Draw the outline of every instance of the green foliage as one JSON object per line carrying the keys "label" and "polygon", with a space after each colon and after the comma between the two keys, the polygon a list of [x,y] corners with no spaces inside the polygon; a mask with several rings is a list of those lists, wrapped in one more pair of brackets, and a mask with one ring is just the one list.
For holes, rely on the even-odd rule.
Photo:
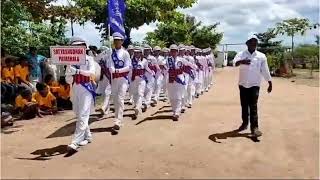
{"label": "green foliage", "polygon": [[[126,0],[126,4],[127,8],[125,16],[125,24],[126,34],[130,39],[130,33],[132,28],[137,28],[141,26],[145,23],[148,24],[157,20],[159,21],[163,21],[167,19],[174,18],[177,8],[187,8],[193,6],[191,5],[197,1],[195,0]],[[107,38],[107,34],[108,30],[105,24],[107,18],[106,14],[107,10],[106,5],[106,0],[74,0],[76,7],[79,7],[81,9],[86,9],[86,12],[82,14],[84,19],[89,19],[98,26],[97,28],[103,31],[102,36]]]}
{"label": "green foliage", "polygon": [[306,31],[307,30],[311,28],[311,25],[308,19],[303,19],[305,18],[300,19],[298,18],[294,18],[292,19],[284,20],[283,22],[277,23],[276,28],[277,35],[278,34],[282,34],[282,35],[286,34],[288,36],[293,36],[297,33],[301,33],[302,36]]}
{"label": "green foliage", "polygon": [[314,45],[304,44],[306,45],[301,45],[295,48],[294,51],[294,57],[301,58],[310,57],[314,57],[314,56],[318,57],[319,55],[319,46],[315,45]]}
{"label": "green foliage", "polygon": [[195,18],[191,16],[186,16],[180,13],[176,13],[175,18],[171,18],[166,21],[157,24],[157,29],[153,32],[148,32],[145,41],[150,44],[158,44],[168,46],[171,44],[181,44],[179,43],[188,44],[192,44],[197,47],[202,48],[211,47],[214,49],[221,40],[223,35],[215,31],[216,27],[217,27],[218,23],[210,26],[202,26],[200,22],[196,22]]}
{"label": "green foliage", "polygon": [[228,58],[227,56],[228,61],[232,61],[236,55],[238,53],[235,51],[228,51]]}
{"label": "green foliage", "polygon": [[268,29],[267,32],[261,33],[256,34],[257,38],[258,36],[259,42],[257,50],[266,54],[271,54],[278,53],[284,51],[283,47],[281,46],[281,42],[283,41],[273,41],[272,39],[276,38],[277,34],[276,35],[275,29]]}
{"label": "green foliage", "polygon": [[[34,14],[38,7],[37,5],[35,9],[31,9],[32,5],[26,6],[25,3],[31,2],[37,4],[33,1],[24,1],[22,4],[19,0],[7,1],[7,0],[2,2],[1,8],[4,14],[2,14],[1,19],[1,47],[7,50],[8,53],[12,55],[20,55],[25,54],[28,50],[28,46],[34,46],[40,49],[45,50],[43,54],[49,56],[49,45],[64,44],[66,43],[66,39],[64,35],[66,22],[62,19],[52,19],[51,23],[47,22],[40,23],[33,18]],[[39,1],[40,5],[42,3]]]}

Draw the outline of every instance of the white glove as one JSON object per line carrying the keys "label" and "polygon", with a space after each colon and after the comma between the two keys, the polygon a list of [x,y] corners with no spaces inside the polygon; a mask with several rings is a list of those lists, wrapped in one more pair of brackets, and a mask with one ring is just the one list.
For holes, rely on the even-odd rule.
{"label": "white glove", "polygon": [[77,74],[78,70],[78,69],[75,68],[69,65],[68,65],[66,69],[66,76],[71,76]]}

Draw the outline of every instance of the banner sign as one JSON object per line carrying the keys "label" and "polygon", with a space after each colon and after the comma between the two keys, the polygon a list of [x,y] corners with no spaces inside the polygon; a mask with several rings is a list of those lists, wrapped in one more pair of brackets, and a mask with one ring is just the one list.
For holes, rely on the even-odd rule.
{"label": "banner sign", "polygon": [[61,65],[84,65],[86,60],[86,47],[82,46],[51,46],[50,49],[51,58],[51,62],[54,64]]}

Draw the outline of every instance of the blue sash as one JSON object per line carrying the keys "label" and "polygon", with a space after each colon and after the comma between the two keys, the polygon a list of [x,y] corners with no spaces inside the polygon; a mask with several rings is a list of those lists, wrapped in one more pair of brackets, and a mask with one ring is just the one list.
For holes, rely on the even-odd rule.
{"label": "blue sash", "polygon": [[[138,63],[138,59],[137,61],[134,57],[132,60],[132,65],[133,69],[142,69],[142,68]],[[146,83],[148,83],[147,77],[144,75],[143,75],[138,76],[146,81]]]}
{"label": "blue sash", "polygon": [[[91,93],[92,96],[94,101],[94,105],[96,103],[96,99],[97,93],[96,95],[95,89],[96,89],[91,82],[86,82],[88,83],[81,83],[82,86]],[[75,68],[80,69],[80,66],[78,65],[73,65]]]}
{"label": "blue sash", "polygon": [[[169,57],[168,60],[168,66],[170,70],[175,70],[176,69],[175,62],[175,61],[173,57]],[[186,85],[185,81],[183,81],[177,76],[175,80],[177,83],[184,85]],[[180,66],[179,68],[181,68]]]}
{"label": "blue sash", "polygon": [[[116,69],[120,69],[123,68],[125,63],[124,62],[124,61],[119,59],[117,54],[114,48],[112,51],[112,59],[114,63],[114,65]],[[128,76],[125,76],[125,77],[127,80],[130,85],[130,80],[129,82]]]}

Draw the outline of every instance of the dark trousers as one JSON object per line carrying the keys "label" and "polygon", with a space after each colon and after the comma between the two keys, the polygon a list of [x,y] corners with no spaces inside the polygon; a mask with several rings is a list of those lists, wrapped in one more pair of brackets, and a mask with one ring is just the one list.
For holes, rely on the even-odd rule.
{"label": "dark trousers", "polygon": [[250,128],[252,132],[255,129],[253,128],[258,128],[258,110],[257,106],[259,94],[259,91],[260,87],[256,86],[250,88],[246,88],[242,86],[239,86],[240,92],[240,98],[242,110],[242,115],[243,125],[248,125],[250,118]]}
{"label": "dark trousers", "polygon": [[70,99],[66,99],[68,100],[61,98],[57,98],[57,104],[58,108],[63,108],[65,110],[72,110],[72,101],[71,103]]}

